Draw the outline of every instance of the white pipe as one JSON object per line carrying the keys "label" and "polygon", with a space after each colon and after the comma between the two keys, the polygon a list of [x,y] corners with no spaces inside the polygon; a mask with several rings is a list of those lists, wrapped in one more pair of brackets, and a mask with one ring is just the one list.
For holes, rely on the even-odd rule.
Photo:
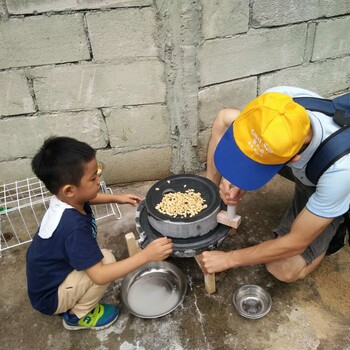
{"label": "white pipe", "polygon": [[228,205],[227,208],[227,216],[229,220],[233,220],[236,216],[236,206],[234,205]]}

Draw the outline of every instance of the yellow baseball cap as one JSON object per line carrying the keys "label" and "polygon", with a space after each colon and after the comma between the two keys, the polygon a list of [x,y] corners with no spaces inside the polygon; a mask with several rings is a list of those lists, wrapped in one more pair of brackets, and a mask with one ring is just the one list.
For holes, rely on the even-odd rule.
{"label": "yellow baseball cap", "polygon": [[294,102],[290,96],[275,92],[268,92],[251,101],[242,111],[223,136],[215,150],[214,159],[215,165],[221,175],[237,187],[246,190],[252,190],[260,188],[268,182],[282,167],[286,163],[298,153],[304,142],[310,127],[310,120],[304,107]]}

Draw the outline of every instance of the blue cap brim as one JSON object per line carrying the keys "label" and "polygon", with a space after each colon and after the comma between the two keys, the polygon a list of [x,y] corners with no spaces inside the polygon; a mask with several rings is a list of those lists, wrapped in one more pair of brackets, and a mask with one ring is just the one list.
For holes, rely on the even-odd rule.
{"label": "blue cap brim", "polygon": [[217,169],[222,176],[235,186],[241,189],[249,191],[258,189],[263,186],[277,174],[280,169],[284,166],[284,164],[272,165],[267,165],[256,162],[249,158],[240,150],[235,141],[233,135],[233,125],[231,125],[225,133],[218,144],[214,154],[214,162]]}

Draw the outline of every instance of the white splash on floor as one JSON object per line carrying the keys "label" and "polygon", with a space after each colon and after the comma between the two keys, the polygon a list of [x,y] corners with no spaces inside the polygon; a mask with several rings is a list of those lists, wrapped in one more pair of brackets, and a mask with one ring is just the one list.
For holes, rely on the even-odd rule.
{"label": "white splash on floor", "polygon": [[130,343],[126,341],[120,345],[120,346],[119,350],[147,350],[142,346],[140,346],[140,341],[138,341],[137,340],[136,345]]}
{"label": "white splash on floor", "polygon": [[[203,322],[203,314],[200,310],[197,303],[197,295],[195,291],[193,292],[194,300],[194,304],[197,312],[199,316],[198,321],[199,319],[200,327],[201,331],[205,340],[205,342],[207,345],[207,349],[211,349],[209,347],[209,343],[205,333]],[[188,277],[188,284],[191,290],[193,290],[193,286],[192,279],[190,276],[186,276]]]}
{"label": "white splash on floor", "polygon": [[[167,315],[160,319],[150,320],[146,323],[141,319],[135,318],[130,328],[135,331],[134,337],[139,340],[137,344],[141,349],[150,350],[184,350],[188,349],[184,344],[188,343],[188,339],[182,339],[179,330],[179,326],[178,322],[172,319],[171,315]],[[133,350],[136,348],[126,348],[122,350]]]}
{"label": "white splash on floor", "polygon": [[120,315],[116,322],[109,327],[100,331],[96,332],[96,336],[100,341],[102,343],[108,340],[109,335],[112,333],[118,334],[122,334],[124,332],[129,317],[127,314],[123,314],[121,315]]}

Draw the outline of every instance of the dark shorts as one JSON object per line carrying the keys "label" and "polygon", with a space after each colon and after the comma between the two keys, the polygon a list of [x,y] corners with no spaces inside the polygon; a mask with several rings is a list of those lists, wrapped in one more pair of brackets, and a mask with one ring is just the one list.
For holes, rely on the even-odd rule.
{"label": "dark shorts", "polygon": [[[274,229],[274,233],[279,236],[282,236],[288,233],[293,222],[296,217],[306,205],[308,200],[315,190],[315,186],[306,186],[293,176],[291,169],[289,167],[285,167],[278,173],[282,176],[290,180],[295,182],[295,188],[293,201],[287,209],[278,227]],[[344,220],[342,216],[334,219],[318,237],[313,241],[310,244],[301,255],[307,264],[311,264],[313,260],[327,251],[328,246],[341,222]]]}

